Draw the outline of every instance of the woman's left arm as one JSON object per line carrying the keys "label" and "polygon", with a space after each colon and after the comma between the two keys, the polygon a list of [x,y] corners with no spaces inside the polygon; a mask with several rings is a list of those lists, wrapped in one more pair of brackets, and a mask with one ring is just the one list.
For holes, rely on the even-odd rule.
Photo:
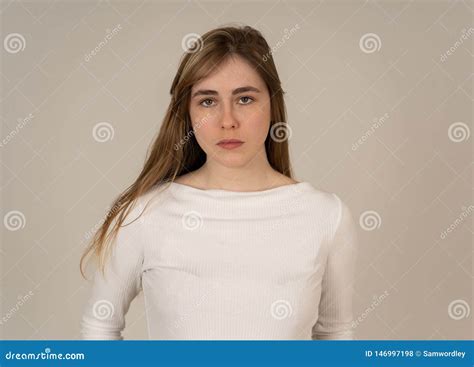
{"label": "woman's left arm", "polygon": [[337,195],[333,194],[338,203],[339,208],[336,223],[336,229],[332,240],[329,244],[327,261],[322,281],[321,297],[319,307],[319,317],[312,329],[312,340],[320,339],[324,340],[337,339],[341,339],[348,340],[353,339],[353,331],[352,326],[353,316],[352,303],[356,260],[358,249],[358,238],[356,225],[348,207]]}

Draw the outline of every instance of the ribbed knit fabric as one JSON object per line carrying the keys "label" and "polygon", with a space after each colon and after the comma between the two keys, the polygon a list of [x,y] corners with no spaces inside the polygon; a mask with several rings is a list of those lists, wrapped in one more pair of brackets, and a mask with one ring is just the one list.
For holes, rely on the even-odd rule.
{"label": "ribbed knit fabric", "polygon": [[113,251],[106,265],[105,278],[97,269],[93,279],[91,293],[82,316],[81,329],[83,339],[123,339],[122,332],[125,327],[125,316],[132,301],[140,291],[144,292],[149,339],[237,339],[256,340],[353,339],[352,326],[352,293],[358,241],[355,223],[347,206],[337,195],[316,189],[307,181],[260,191],[240,192],[216,189],[205,190],[178,183],[161,184],[140,198],[131,211],[113,244]]}

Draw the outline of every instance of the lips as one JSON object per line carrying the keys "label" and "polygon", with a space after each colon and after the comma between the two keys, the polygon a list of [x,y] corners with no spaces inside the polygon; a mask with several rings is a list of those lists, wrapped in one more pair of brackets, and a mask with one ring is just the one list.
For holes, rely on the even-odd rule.
{"label": "lips", "polygon": [[218,145],[222,144],[237,143],[244,143],[241,140],[237,139],[224,139],[220,141],[219,140]]}
{"label": "lips", "polygon": [[241,145],[245,143],[238,139],[224,139],[219,142],[216,144],[220,147],[229,150],[237,148],[241,146]]}

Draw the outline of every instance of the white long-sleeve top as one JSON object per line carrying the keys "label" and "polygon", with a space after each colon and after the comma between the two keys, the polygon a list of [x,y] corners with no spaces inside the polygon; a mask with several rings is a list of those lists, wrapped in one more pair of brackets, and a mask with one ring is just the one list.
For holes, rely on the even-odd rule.
{"label": "white long-sleeve top", "polygon": [[121,333],[125,326],[125,317],[131,302],[140,291],[144,292],[149,339],[239,339],[256,340],[353,339],[352,326],[352,294],[358,240],[355,223],[347,206],[337,195],[316,189],[307,181],[255,192],[240,192],[216,189],[205,190],[174,182],[167,187],[162,183],[140,198],[125,221],[113,243],[113,251],[106,264],[105,278],[98,269],[93,276],[91,293],[82,316],[81,329],[82,339],[124,339]]}

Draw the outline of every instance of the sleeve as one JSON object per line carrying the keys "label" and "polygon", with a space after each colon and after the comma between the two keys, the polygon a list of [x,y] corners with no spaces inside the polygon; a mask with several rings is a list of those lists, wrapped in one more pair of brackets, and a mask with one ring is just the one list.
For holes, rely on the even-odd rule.
{"label": "sleeve", "polygon": [[143,251],[139,236],[140,232],[136,225],[141,221],[137,220],[127,225],[122,224],[115,238],[112,242],[110,254],[106,261],[104,274],[97,268],[93,278],[92,290],[83,313],[81,323],[81,331],[82,339],[105,340],[123,340],[121,333],[125,327],[125,316],[133,299],[137,296],[141,288],[141,276],[143,261]]}
{"label": "sleeve", "polygon": [[345,203],[341,201],[337,195],[333,194],[337,200],[339,206],[336,229],[333,238],[329,245],[327,261],[322,281],[318,320],[312,328],[312,340],[331,340],[335,339],[348,340],[353,339],[353,333],[352,324],[353,318],[352,301],[356,259],[358,251],[358,238],[356,225],[349,209]]}

